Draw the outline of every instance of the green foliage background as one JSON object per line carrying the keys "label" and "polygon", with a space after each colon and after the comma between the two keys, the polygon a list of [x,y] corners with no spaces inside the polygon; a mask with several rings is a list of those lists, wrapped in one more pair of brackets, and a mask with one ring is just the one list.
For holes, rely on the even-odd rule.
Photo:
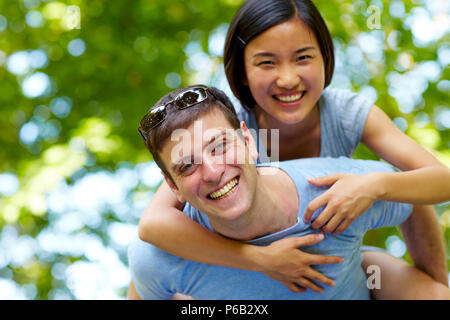
{"label": "green foliage background", "polygon": [[[84,298],[66,272],[72,264],[99,262],[88,253],[49,249],[36,239],[45,232],[52,232],[68,212],[51,212],[47,198],[62,185],[72,187],[86,177],[102,173],[117,175],[120,170],[134,171],[137,164],[152,161],[137,132],[137,124],[148,108],[173,87],[200,81],[211,83],[221,72],[221,58],[209,46],[210,35],[225,28],[223,24],[229,23],[243,0],[138,0],[134,1],[74,0],[49,1],[39,0],[0,0],[0,17],[4,17],[0,35],[0,173],[12,173],[18,178],[19,186],[16,192],[2,196],[0,204],[0,276],[3,280],[3,288],[10,288],[10,298],[18,297],[14,292],[24,292],[23,297],[29,299]],[[391,74],[407,75],[425,61],[439,61],[438,51],[449,52],[449,32],[425,45],[418,44],[405,19],[424,4],[420,1],[404,0],[405,15],[398,18],[390,14],[389,1],[366,1],[329,0],[315,2],[326,20],[336,44],[341,63],[335,74],[348,80],[348,85],[356,91],[369,86],[377,91],[377,104],[412,137],[450,166],[448,103],[449,97],[449,71],[447,58],[437,77],[425,80],[422,98],[408,113],[390,92],[392,84],[387,80]],[[156,187],[145,183],[139,176],[137,181],[129,186],[125,198],[131,210],[125,213],[106,203],[97,210],[101,220],[95,224],[84,223],[66,231],[69,241],[76,241],[76,235],[87,235],[96,239],[105,250],[112,249],[126,268],[126,245],[116,243],[110,224],[136,226],[141,213]],[[18,75],[10,72],[7,66],[8,58],[16,51],[43,50],[48,58],[47,64]],[[350,47],[360,47],[362,33],[381,38],[382,60],[376,61],[363,51],[362,67],[353,65]],[[42,95],[31,99],[23,94],[22,86],[27,76],[41,71],[50,77],[51,87]],[[394,236],[401,236],[396,228],[387,228],[366,234],[365,242],[385,249]],[[448,205],[436,206],[449,248],[450,209]],[[39,127],[39,134],[31,144],[20,139],[21,128],[31,121]],[[375,30],[367,24],[374,16],[367,10],[371,4],[380,8],[380,28]],[[86,49],[80,56],[73,56],[68,49],[73,39],[83,39]],[[72,5],[80,11],[80,26],[73,28],[65,15]],[[192,61],[195,52],[208,58],[207,72],[198,71]],[[125,298],[126,284],[121,284],[110,296],[92,293],[91,298]],[[30,11],[41,13],[42,25],[32,28],[25,20]],[[70,102],[70,114],[57,114],[55,104],[60,97]],[[371,159],[376,158],[367,148],[359,147],[355,157]],[[20,256],[20,250],[33,250],[23,259],[10,258],[15,254]],[[450,19],[445,11],[435,19]],[[335,80],[334,85],[339,86],[343,82]],[[23,242],[27,248],[14,245]]]}

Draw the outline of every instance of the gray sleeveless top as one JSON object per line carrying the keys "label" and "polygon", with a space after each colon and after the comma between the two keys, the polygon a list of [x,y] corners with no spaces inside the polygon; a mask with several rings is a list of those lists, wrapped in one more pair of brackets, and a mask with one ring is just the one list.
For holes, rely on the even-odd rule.
{"label": "gray sleeveless top", "polygon": [[[342,156],[351,157],[356,149],[361,139],[367,117],[373,102],[362,96],[347,90],[332,88],[327,88],[323,92],[319,100],[321,140],[320,157],[338,157]],[[246,122],[248,128],[254,130],[251,132],[258,132],[258,127],[253,109],[249,111],[236,103],[236,109],[239,119]],[[259,136],[254,134],[255,141],[257,141],[260,157],[259,162],[265,162],[270,161]]]}

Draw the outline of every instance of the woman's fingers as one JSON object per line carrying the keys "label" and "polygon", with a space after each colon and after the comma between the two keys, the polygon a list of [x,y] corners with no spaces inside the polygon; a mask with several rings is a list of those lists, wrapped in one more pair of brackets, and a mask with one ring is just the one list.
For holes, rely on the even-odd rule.
{"label": "woman's fingers", "polygon": [[316,244],[324,239],[324,235],[320,233],[316,233],[318,234],[310,234],[305,236],[293,237],[287,238],[286,240],[291,242],[292,247],[297,248],[303,247],[306,246],[310,246]]}
{"label": "woman's fingers", "polygon": [[315,265],[319,264],[320,265],[341,263],[345,261],[342,257],[336,256],[319,255],[315,254],[308,254],[307,261],[308,265]]}
{"label": "woman's fingers", "polygon": [[345,174],[331,174],[331,175],[319,177],[312,178],[308,178],[307,181],[311,184],[318,186],[322,186],[331,185],[335,183],[337,181],[345,176]]}
{"label": "woman's fingers", "polygon": [[311,222],[310,221],[314,213],[315,212],[320,208],[328,203],[328,199],[326,193],[325,193],[321,195],[312,200],[308,205],[304,213],[303,218],[303,219],[305,223]]}
{"label": "woman's fingers", "polygon": [[305,272],[305,277],[311,280],[322,283],[329,286],[335,286],[335,282],[331,279],[327,277],[321,273],[316,270],[309,268],[307,272]]}
{"label": "woman's fingers", "polygon": [[297,293],[302,293],[306,291],[306,288],[300,286],[295,283],[291,282],[281,281],[290,291]]}
{"label": "woman's fingers", "polygon": [[324,233],[328,233],[333,232],[337,229],[340,224],[346,220],[346,216],[344,214],[340,213],[336,213],[326,224],[325,223],[321,229],[321,231]]}
{"label": "woman's fingers", "polygon": [[327,205],[320,215],[315,219],[311,226],[312,228],[317,229],[321,228],[324,225],[335,215],[335,208],[329,205]]}
{"label": "woman's fingers", "polygon": [[318,283],[330,286],[334,286],[335,282],[310,266],[313,265],[319,265],[340,263],[344,261],[342,257],[316,254],[310,254],[302,251],[302,247],[310,246],[316,244],[324,239],[324,235],[320,233],[316,234],[310,234],[305,236],[291,237],[276,241],[267,247],[268,253],[268,259],[263,261],[270,262],[265,264],[266,268],[264,273],[270,277],[281,282],[290,290],[294,292],[304,292],[306,288],[323,294],[323,290]]}
{"label": "woman's fingers", "polygon": [[297,284],[303,287],[308,288],[315,292],[322,293],[324,292],[324,289],[316,284],[310,280],[304,277],[302,277],[296,281],[296,285]]}
{"label": "woman's fingers", "polygon": [[333,235],[338,235],[345,231],[354,221],[354,219],[344,219],[346,220],[342,221],[333,233]]}

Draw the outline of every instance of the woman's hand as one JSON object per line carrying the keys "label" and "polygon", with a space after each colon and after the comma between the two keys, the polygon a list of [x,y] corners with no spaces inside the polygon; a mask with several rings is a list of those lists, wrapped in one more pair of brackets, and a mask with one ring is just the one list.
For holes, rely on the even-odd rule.
{"label": "woman's hand", "polygon": [[291,237],[279,240],[272,243],[266,247],[260,247],[262,259],[257,259],[261,268],[261,272],[273,279],[281,282],[294,292],[304,292],[308,288],[316,292],[323,293],[323,289],[312,281],[319,282],[331,286],[335,286],[334,281],[311,267],[311,265],[322,264],[330,264],[341,263],[344,261],[342,257],[321,255],[309,254],[301,251],[297,248],[304,246],[309,246],[318,243],[324,239],[324,234],[310,234],[310,235],[299,237]]}
{"label": "woman's hand", "polygon": [[376,190],[376,183],[374,183],[374,174],[359,175],[355,174],[335,174],[312,179],[308,179],[308,182],[316,186],[326,186],[331,185],[333,186],[321,195],[310,202],[304,214],[304,222],[308,223],[316,210],[324,206],[326,206],[320,214],[312,223],[312,227],[316,229],[321,228],[321,232],[328,233],[339,234],[345,231],[353,222],[357,218],[366,212],[377,199]]}

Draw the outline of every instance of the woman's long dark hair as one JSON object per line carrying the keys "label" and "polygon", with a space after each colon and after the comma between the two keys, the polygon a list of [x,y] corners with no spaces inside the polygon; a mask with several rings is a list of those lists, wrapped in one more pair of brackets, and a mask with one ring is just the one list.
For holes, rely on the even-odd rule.
{"label": "woman's long dark hair", "polygon": [[253,108],[256,103],[250,91],[249,87],[243,84],[243,80],[245,76],[244,53],[245,46],[254,38],[271,27],[280,24],[289,20],[297,15],[308,27],[314,34],[319,44],[324,62],[325,70],[325,80],[324,87],[328,86],[331,81],[334,69],[334,49],[332,39],[328,29],[322,17],[312,1],[308,0],[247,0],[240,8],[234,17],[229,27],[226,39],[224,51],[224,58],[225,72],[232,91],[244,107],[249,108]]}

